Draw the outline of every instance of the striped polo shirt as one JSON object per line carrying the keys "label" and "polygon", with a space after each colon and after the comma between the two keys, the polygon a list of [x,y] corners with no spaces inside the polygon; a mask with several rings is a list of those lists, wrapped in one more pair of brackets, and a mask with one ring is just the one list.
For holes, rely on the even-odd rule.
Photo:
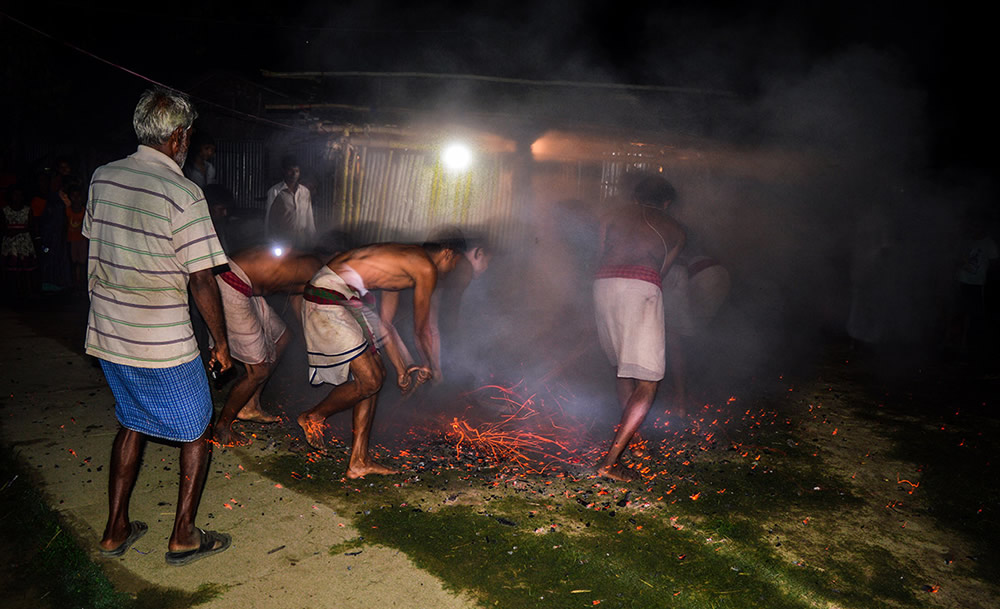
{"label": "striped polo shirt", "polygon": [[171,158],[152,148],[140,145],[136,153],[96,169],[92,179],[83,228],[83,234],[90,239],[88,273],[90,308],[86,340],[86,353],[108,361],[143,368],[167,368],[189,362],[199,355],[190,319],[188,300],[188,278],[191,273],[227,263],[227,259],[219,242],[201,189],[183,175],[179,167]]}

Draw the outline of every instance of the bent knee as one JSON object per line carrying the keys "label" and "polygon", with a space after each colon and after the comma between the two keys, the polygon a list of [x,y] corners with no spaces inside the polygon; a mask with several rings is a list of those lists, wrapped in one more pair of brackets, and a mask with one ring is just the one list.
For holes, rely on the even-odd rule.
{"label": "bent knee", "polygon": [[382,386],[385,378],[385,371],[376,368],[356,377],[356,381],[360,392],[364,398],[370,397],[378,393]]}
{"label": "bent knee", "polygon": [[380,374],[362,379],[358,379],[359,388],[364,398],[370,397],[378,393],[383,385],[384,375]]}

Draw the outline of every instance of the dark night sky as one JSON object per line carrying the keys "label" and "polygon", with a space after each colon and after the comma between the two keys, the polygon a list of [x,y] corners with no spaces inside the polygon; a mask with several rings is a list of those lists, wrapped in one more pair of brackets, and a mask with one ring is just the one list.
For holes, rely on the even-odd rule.
{"label": "dark night sky", "polygon": [[[892,58],[902,85],[924,92],[931,139],[931,166],[957,165],[992,170],[995,154],[991,148],[995,127],[989,117],[982,75],[992,36],[986,19],[955,6],[916,2],[891,7],[886,3],[715,3],[673,2],[655,9],[618,2],[542,2],[526,4],[493,1],[477,3],[474,12],[465,3],[331,2],[275,3],[253,0],[237,4],[204,2],[193,6],[152,4],[90,6],[67,2],[18,2],[2,10],[61,41],[69,42],[146,76],[182,88],[206,70],[232,70],[257,79],[261,69],[454,72],[534,79],[561,79],[722,89],[753,101],[773,82],[806,78],[816,66],[849,49],[863,47]],[[17,62],[35,62],[49,75],[57,95],[93,97],[93,83],[113,87],[136,80],[6,21],[2,27],[17,40],[2,48]],[[98,89],[99,97],[115,94]]]}

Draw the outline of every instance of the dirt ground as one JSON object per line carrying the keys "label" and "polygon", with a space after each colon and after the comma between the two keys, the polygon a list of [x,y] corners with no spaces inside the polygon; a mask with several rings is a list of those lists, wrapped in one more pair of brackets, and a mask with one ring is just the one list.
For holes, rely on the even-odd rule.
{"label": "dirt ground", "polygon": [[[180,568],[166,566],[164,559],[177,493],[178,449],[150,441],[131,504],[131,518],[145,521],[151,530],[123,557],[109,561],[107,571],[117,588],[134,593],[150,586],[194,591],[207,583],[226,586],[221,596],[201,606],[212,609],[314,607],[422,607],[461,608],[475,606],[470,599],[445,591],[438,580],[413,566],[406,556],[389,548],[367,548],[362,553],[330,555],[329,548],[359,535],[346,516],[314,498],[289,490],[242,465],[246,453],[232,449],[215,450],[197,521],[201,527],[232,534],[233,546],[223,554]],[[33,469],[41,491],[66,522],[83,547],[93,547],[94,559],[107,514],[107,474],[111,444],[117,428],[112,397],[100,371],[81,352],[79,319],[64,311],[21,312],[0,309],[2,389],[0,407],[3,439]]]}

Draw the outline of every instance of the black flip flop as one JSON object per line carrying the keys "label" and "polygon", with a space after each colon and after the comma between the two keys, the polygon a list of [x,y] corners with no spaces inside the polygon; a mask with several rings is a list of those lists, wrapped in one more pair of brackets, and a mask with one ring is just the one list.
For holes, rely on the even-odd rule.
{"label": "black flip flop", "polygon": [[124,542],[116,548],[110,550],[100,549],[99,552],[102,557],[110,558],[122,556],[135,542],[148,532],[148,527],[146,523],[139,521],[132,521],[130,524],[130,533]]}
{"label": "black flip flop", "polygon": [[222,552],[229,548],[231,543],[231,536],[227,534],[214,531],[205,531],[199,528],[195,528],[199,533],[201,541],[199,547],[191,550],[179,551],[170,551],[166,552],[165,556],[167,564],[173,566],[182,566],[203,558]]}

